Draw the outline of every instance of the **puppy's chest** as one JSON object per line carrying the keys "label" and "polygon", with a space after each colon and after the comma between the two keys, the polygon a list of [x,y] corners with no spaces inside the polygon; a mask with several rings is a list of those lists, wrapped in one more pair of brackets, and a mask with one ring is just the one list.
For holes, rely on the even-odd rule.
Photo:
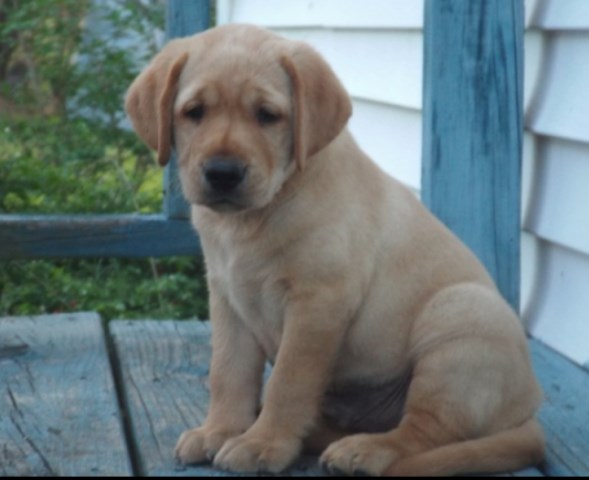
{"label": "puppy's chest", "polygon": [[257,338],[270,358],[275,357],[282,334],[284,311],[284,306],[286,302],[287,286],[286,282],[277,275],[275,266],[265,258],[248,252],[232,251],[216,259],[209,272],[213,284],[219,294],[223,296],[240,319]]}

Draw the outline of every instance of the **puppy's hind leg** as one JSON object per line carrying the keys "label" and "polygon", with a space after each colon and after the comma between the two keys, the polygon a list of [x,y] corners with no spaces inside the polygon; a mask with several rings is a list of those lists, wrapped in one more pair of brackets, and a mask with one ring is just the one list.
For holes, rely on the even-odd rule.
{"label": "puppy's hind leg", "polygon": [[[358,435],[350,436],[330,446],[321,459],[321,463],[329,470],[335,473],[380,475],[406,477],[411,476],[446,476],[470,473],[482,474],[514,471],[532,465],[540,464],[544,456],[544,438],[538,422],[533,417],[520,426],[484,437],[463,441],[459,441],[428,450],[426,446],[434,444],[427,440],[428,432],[421,432],[423,443],[419,442],[419,430],[405,424],[405,431],[396,430],[384,434]],[[409,442],[403,445],[404,440]]]}
{"label": "puppy's hind leg", "polygon": [[404,416],[399,426],[392,431],[374,434],[359,434],[348,436],[330,445],[320,458],[320,462],[324,468],[333,473],[352,475],[362,474],[373,476],[383,475],[401,459],[432,449],[445,443],[451,443],[454,439],[451,433],[446,431],[440,424],[438,420],[428,412],[411,411]]}
{"label": "puppy's hind leg", "polygon": [[[532,418],[540,400],[539,392],[531,372],[523,332],[514,315],[493,290],[484,287],[466,284],[448,288],[434,296],[415,322],[411,339],[413,371],[403,418],[397,428],[386,433],[353,435],[332,444],[321,457],[321,461],[328,469],[348,474],[364,473],[374,475],[392,473],[415,474],[440,473],[449,474],[502,471],[526,466],[541,459],[543,450],[541,433]],[[510,452],[508,461],[501,461],[501,455]],[[483,451],[487,446],[490,457],[485,459]],[[436,461],[444,468],[436,470]]]}
{"label": "puppy's hind leg", "polygon": [[390,476],[447,476],[466,472],[479,474],[515,471],[530,465],[538,465],[544,458],[544,436],[536,419],[532,418],[520,426],[494,434],[490,436],[443,446],[436,449],[402,459],[392,464],[383,474]]}

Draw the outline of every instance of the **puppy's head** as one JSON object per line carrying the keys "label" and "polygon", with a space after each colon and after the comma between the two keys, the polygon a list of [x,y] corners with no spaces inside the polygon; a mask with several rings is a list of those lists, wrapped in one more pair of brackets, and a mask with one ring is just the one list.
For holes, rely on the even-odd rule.
{"label": "puppy's head", "polygon": [[159,163],[166,165],[172,146],[177,150],[183,191],[189,201],[221,211],[242,210],[260,208],[270,203],[288,177],[305,168],[306,160],[328,145],[343,129],[351,113],[351,103],[344,89],[324,60],[306,44],[285,39],[263,29],[246,25],[225,25],[197,35],[169,42],[132,84],[128,92],[125,106],[137,133],[151,148],[157,150]]}

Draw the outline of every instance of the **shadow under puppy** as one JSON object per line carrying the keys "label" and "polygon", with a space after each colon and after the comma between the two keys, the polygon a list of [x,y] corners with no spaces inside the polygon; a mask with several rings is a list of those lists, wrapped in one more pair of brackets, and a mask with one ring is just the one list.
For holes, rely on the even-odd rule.
{"label": "shadow under puppy", "polygon": [[[397,181],[386,174],[360,150],[345,126],[351,113],[350,98],[326,62],[309,46],[249,25],[228,25],[169,42],[130,86],[125,105],[138,135],[157,152],[160,164],[166,164],[172,145],[177,149],[182,190],[191,204],[192,221],[200,236],[207,268],[212,329],[211,404],[204,425],[182,433],[175,454],[184,464],[212,460],[217,467],[237,472],[281,472],[306,448],[322,451],[320,462],[330,470],[346,473],[421,475],[508,471],[539,462],[543,457],[543,434],[534,416],[542,396],[532,372],[524,332],[517,318],[475,256]],[[265,360],[274,363],[258,416]]]}

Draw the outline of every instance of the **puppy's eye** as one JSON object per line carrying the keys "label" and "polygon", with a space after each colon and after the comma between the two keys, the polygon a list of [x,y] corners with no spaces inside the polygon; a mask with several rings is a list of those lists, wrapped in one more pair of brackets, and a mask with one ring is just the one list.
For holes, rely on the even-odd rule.
{"label": "puppy's eye", "polygon": [[206,112],[204,105],[200,104],[193,107],[186,111],[185,111],[184,115],[191,120],[196,122],[200,122],[203,119]]}
{"label": "puppy's eye", "polygon": [[272,125],[278,123],[281,119],[280,114],[271,111],[261,106],[256,112],[256,118],[258,122],[261,126],[267,126]]}

